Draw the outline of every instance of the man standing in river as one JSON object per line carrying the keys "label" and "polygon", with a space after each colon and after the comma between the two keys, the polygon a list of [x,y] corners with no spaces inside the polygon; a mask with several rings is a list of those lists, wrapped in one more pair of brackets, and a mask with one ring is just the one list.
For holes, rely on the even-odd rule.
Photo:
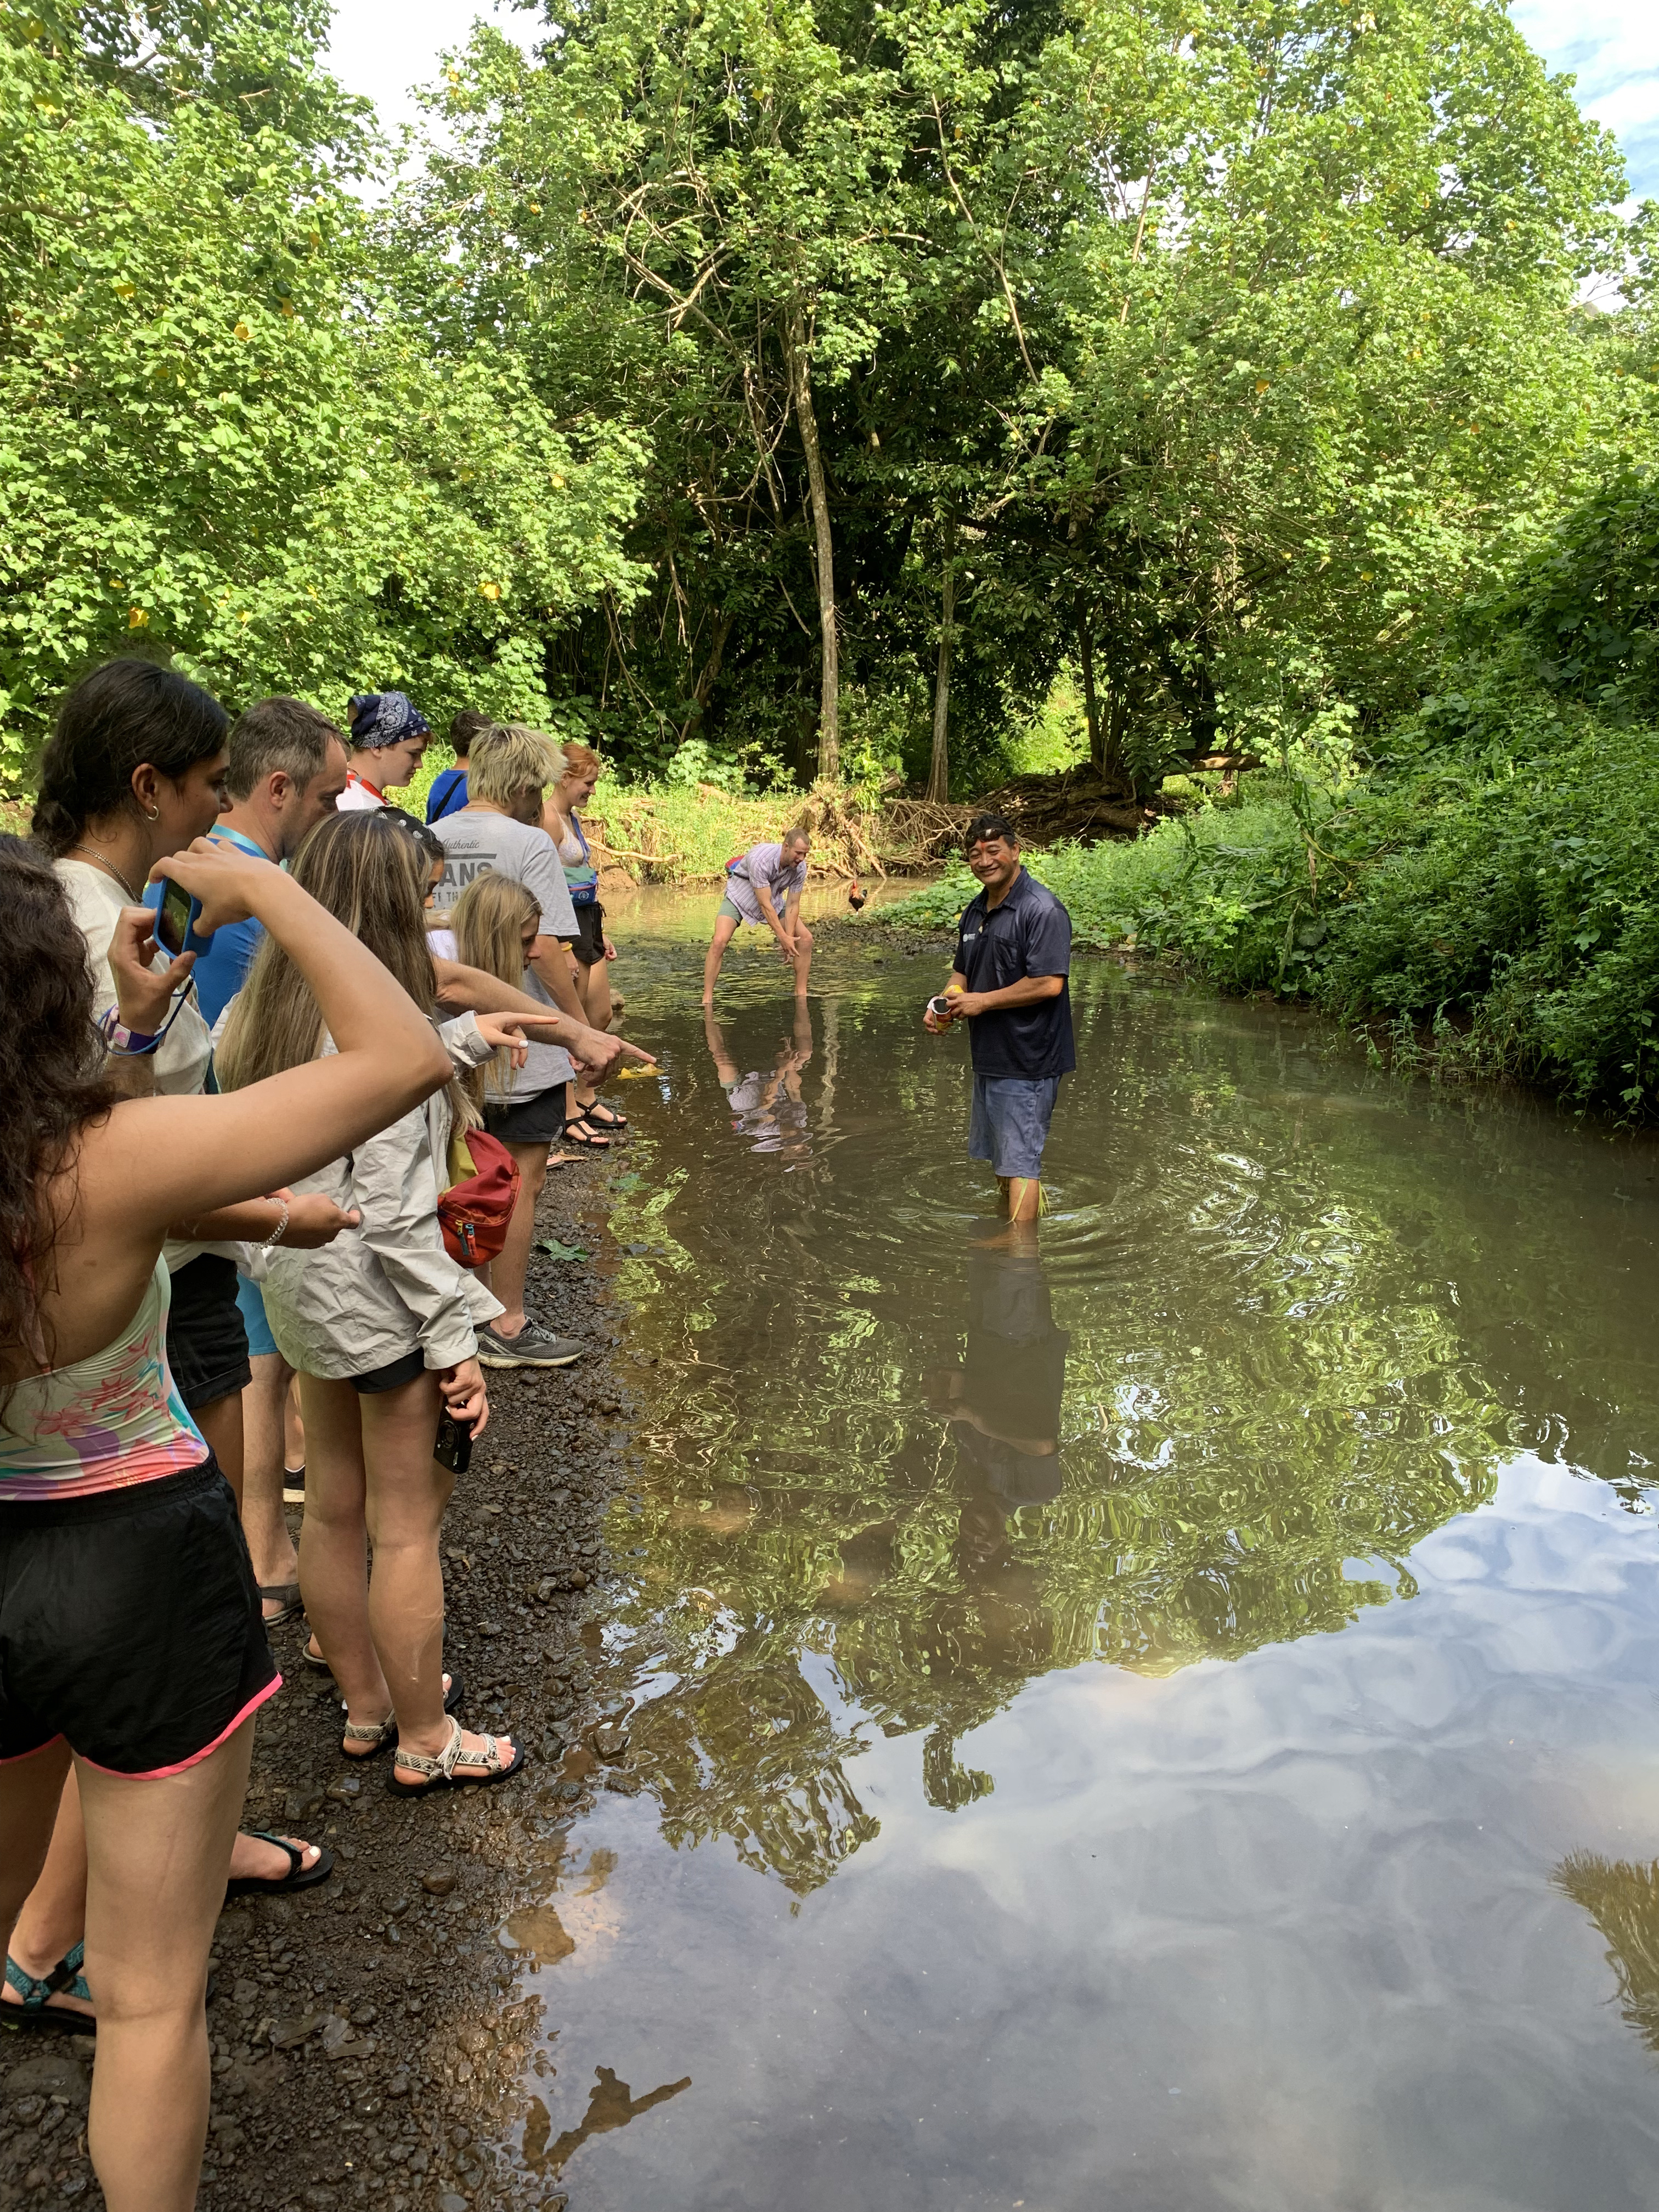
{"label": "man standing in river", "polygon": [[994,1165],[1012,1222],[1036,1221],[1042,1208],[1042,1158],[1061,1077],[1076,1067],[1068,987],[1071,937],[1070,915],[1058,898],[1029,876],[1020,861],[1018,836],[1003,817],[984,813],[970,823],[964,842],[968,865],[982,888],[961,916],[956,959],[947,990],[949,1012],[937,1015],[930,1000],[923,1025],[941,1035],[959,1018],[970,1022],[973,1088],[969,1153]]}
{"label": "man standing in river", "polygon": [[780,843],[759,843],[730,865],[706,961],[702,1006],[710,1008],[724,954],[735,931],[744,921],[771,928],[783,959],[794,968],[796,999],[806,998],[813,944],[812,935],[800,917],[799,908],[806,881],[810,837],[803,829],[788,831]]}

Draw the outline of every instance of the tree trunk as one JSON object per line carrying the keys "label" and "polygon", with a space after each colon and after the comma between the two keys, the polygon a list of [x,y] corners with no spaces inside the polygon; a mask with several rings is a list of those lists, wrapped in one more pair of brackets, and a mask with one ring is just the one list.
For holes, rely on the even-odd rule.
{"label": "tree trunk", "polygon": [[715,619],[711,649],[696,681],[688,716],[679,732],[678,742],[684,744],[696,731],[704,714],[722,665],[724,647],[732,624],[732,617],[723,610]]}
{"label": "tree trunk", "polygon": [[817,770],[820,778],[835,781],[839,770],[838,658],[833,545],[827,488],[811,389],[803,319],[798,308],[791,310],[787,328],[792,391],[805,458],[815,541],[815,562],[822,644],[822,683]]}
{"label": "tree trunk", "polygon": [[1098,770],[1103,766],[1103,737],[1096,688],[1092,636],[1082,593],[1076,599],[1076,618],[1080,665],[1083,681],[1091,761]]}
{"label": "tree trunk", "polygon": [[949,774],[949,704],[953,642],[955,522],[952,517],[945,524],[941,622],[935,691],[931,764],[926,795],[928,801],[944,805],[948,799]]}

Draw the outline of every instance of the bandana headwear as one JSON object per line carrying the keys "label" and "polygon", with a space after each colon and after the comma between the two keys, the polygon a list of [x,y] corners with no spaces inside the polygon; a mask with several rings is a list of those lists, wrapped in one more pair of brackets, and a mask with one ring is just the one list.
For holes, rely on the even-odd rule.
{"label": "bandana headwear", "polygon": [[430,735],[430,726],[403,692],[393,690],[380,694],[356,695],[351,702],[359,709],[349,732],[350,744],[359,750],[378,750],[412,737]]}

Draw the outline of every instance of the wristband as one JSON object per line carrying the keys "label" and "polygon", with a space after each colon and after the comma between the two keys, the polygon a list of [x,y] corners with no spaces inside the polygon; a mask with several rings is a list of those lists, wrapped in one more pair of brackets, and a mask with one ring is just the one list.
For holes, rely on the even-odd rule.
{"label": "wristband", "polygon": [[160,1043],[161,1032],[149,1034],[132,1030],[120,1021],[118,1007],[112,1006],[95,1025],[108,1051],[116,1056],[142,1056],[153,1054]]}
{"label": "wristband", "polygon": [[274,1201],[279,1205],[281,1211],[280,1219],[273,1230],[261,1243],[261,1249],[271,1249],[279,1244],[289,1224],[290,1218],[290,1208],[286,1200],[278,1200]]}

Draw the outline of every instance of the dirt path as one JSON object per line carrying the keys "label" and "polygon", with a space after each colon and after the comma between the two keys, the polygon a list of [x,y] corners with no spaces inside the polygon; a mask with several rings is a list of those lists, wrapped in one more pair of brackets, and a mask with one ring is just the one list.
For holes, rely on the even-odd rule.
{"label": "dirt path", "polygon": [[[495,1791],[447,1794],[428,1805],[391,1797],[384,1758],[358,1770],[339,1753],[339,1707],[331,1680],[301,1668],[298,1626],[276,1639],[285,1685],[260,1717],[246,1825],[325,1838],[339,1861],[331,1881],[295,1898],[235,1901],[221,1918],[215,1951],[213,2116],[199,2203],[204,2212],[285,2212],[372,2203],[387,2212],[564,2204],[530,2176],[496,2167],[489,2146],[516,2118],[516,2088],[537,2025],[538,2000],[519,1996],[514,1955],[501,1937],[509,1914],[544,1899],[586,1792],[628,1777],[594,1754],[593,1733],[604,1718],[590,1691],[592,1594],[604,1559],[600,1521],[621,1478],[625,1407],[611,1362],[619,1326],[602,1287],[609,1265],[604,1165],[596,1161],[550,1176],[538,1233],[588,1250],[586,1261],[533,1257],[530,1290],[545,1317],[592,1347],[572,1370],[491,1375],[492,1422],[446,1519],[447,1662],[465,1683],[467,1723],[514,1733],[531,1753],[526,1774]],[[102,2202],[84,2152],[90,2039],[0,2034],[0,2210]]]}

